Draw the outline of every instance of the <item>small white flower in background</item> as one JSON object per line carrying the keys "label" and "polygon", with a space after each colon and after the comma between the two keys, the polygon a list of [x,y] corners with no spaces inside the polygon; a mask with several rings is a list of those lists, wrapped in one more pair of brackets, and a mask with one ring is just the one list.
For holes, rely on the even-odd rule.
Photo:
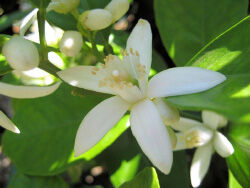
{"label": "small white flower in background", "polygon": [[128,11],[129,7],[129,1],[127,0],[113,0],[104,8],[107,10],[111,12],[113,18],[112,22],[114,22],[118,20]]}
{"label": "small white flower in background", "polygon": [[83,41],[82,37],[80,33],[76,31],[65,31],[61,40],[59,44],[60,50],[63,53],[68,56],[76,56],[80,51],[82,47]]}
{"label": "small white flower in background", "polygon": [[39,62],[39,54],[37,49],[35,45],[31,42],[20,36],[14,36],[4,44],[2,51],[2,52],[10,66],[14,69],[23,71],[27,70],[32,69],[38,66]]}
{"label": "small white flower in background", "polygon": [[94,9],[83,12],[80,16],[79,19],[79,20],[83,27],[87,29],[92,31],[104,29],[111,25],[112,21],[112,15],[108,10],[102,9]]}
{"label": "small white flower in background", "polygon": [[[152,51],[152,35],[150,25],[146,20],[140,19],[130,35],[127,42],[127,47],[123,55],[123,61],[116,56],[112,55],[107,56],[105,60],[106,63],[99,66],[78,66],[58,72],[60,78],[72,85],[77,87],[104,93],[115,95],[115,96],[105,100],[92,109],[84,118],[78,130],[75,142],[75,157],[87,151],[99,142],[102,138],[121,118],[129,109],[131,112],[130,121],[133,134],[136,138],[141,148],[156,167],[166,174],[170,172],[172,161],[172,148],[169,134],[165,128],[164,121],[172,121],[178,120],[178,114],[175,108],[171,107],[166,103],[160,97],[174,96],[200,92],[211,88],[224,81],[226,77],[220,73],[196,67],[184,67],[174,68],[163,71],[156,75],[148,82],[148,77],[151,65]],[[158,103],[163,106],[158,107]],[[163,112],[158,110],[163,109]]]}
{"label": "small white flower in background", "polygon": [[51,0],[51,1],[48,6],[47,9],[47,11],[53,10],[59,13],[66,14],[70,12],[78,7],[80,1],[78,0]]}
{"label": "small white flower in background", "polygon": [[12,121],[1,111],[0,112],[0,126],[4,127],[4,128],[9,130],[15,133],[19,134],[20,132],[20,131]]}
{"label": "small white flower in background", "polygon": [[234,150],[232,145],[229,141],[224,135],[217,131],[217,129],[226,126],[227,120],[222,116],[210,111],[202,111],[202,117],[203,123],[193,120],[185,118],[180,118],[180,121],[176,122],[171,125],[174,129],[180,131],[179,133],[176,133],[177,139],[177,144],[175,150],[189,149],[190,148],[199,147],[195,152],[192,162],[190,173],[192,186],[197,187],[199,186],[208,170],[211,158],[215,150],[219,155],[223,157],[227,157],[233,154]]}

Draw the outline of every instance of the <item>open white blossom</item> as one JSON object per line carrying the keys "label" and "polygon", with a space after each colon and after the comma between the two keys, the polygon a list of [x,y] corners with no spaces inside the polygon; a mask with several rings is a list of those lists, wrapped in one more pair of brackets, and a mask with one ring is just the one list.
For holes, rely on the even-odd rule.
{"label": "open white blossom", "polygon": [[[126,49],[123,53],[123,61],[116,56],[112,55],[107,56],[105,60],[106,63],[99,66],[78,66],[58,72],[60,78],[72,85],[77,87],[104,93],[116,95],[105,100],[92,109],[84,118],[77,132],[75,143],[75,157],[87,151],[100,141],[105,134],[115,125],[129,109],[131,112],[130,120],[132,132],[143,151],[155,166],[164,173],[169,174],[171,167],[173,158],[170,137],[164,124],[164,121],[173,120],[177,117],[172,118],[169,114],[175,116],[176,111],[166,103],[163,102],[159,104],[166,106],[167,110],[163,112],[159,112],[160,106],[158,109],[156,100],[163,100],[158,97],[163,97],[181,95],[200,92],[211,88],[222,82],[226,79],[225,76],[217,72],[195,67],[182,67],[169,69],[161,72],[148,81],[148,77],[151,65],[152,51],[152,35],[150,25],[146,20],[140,19],[130,35],[128,39]],[[167,114],[163,122],[162,115]]]}
{"label": "open white blossom", "polygon": [[180,131],[180,132],[176,134],[177,138],[177,144],[174,150],[190,149],[188,148],[199,147],[195,152],[192,162],[190,173],[192,186],[197,187],[199,186],[208,170],[211,158],[215,150],[219,155],[223,157],[227,157],[233,154],[234,150],[232,145],[229,141],[224,135],[217,131],[217,129],[226,126],[227,120],[222,116],[210,111],[202,111],[202,117],[203,123],[193,120],[185,118],[180,118],[180,121],[171,125],[174,129]]}

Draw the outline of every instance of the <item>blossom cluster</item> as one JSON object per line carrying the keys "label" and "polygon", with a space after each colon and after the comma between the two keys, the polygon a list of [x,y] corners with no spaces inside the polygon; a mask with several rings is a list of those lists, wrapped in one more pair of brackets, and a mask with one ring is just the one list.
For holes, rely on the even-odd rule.
{"label": "blossom cluster", "polygon": [[[202,92],[212,88],[225,81],[226,77],[221,73],[197,67],[178,67],[165,70],[148,79],[151,67],[152,55],[152,34],[150,25],[146,20],[140,19],[132,31],[127,41],[126,49],[122,51],[122,59],[115,55],[109,54],[102,63],[92,66],[83,65],[70,68],[57,72],[58,77],[63,81],[75,87],[113,95],[96,106],[84,117],[77,132],[74,150],[76,156],[83,154],[97,144],[104,136],[123,116],[126,112],[130,111],[130,123],[132,132],[142,150],[149,159],[164,175],[170,172],[173,160],[173,151],[197,147],[192,163],[190,174],[192,184],[195,188],[200,184],[208,169],[212,154],[216,151],[221,157],[226,157],[232,154],[234,150],[228,139],[216,130],[227,124],[227,119],[213,112],[203,110],[202,115],[203,123],[189,119],[181,117],[177,108],[165,100],[166,97],[184,95]],[[130,3],[126,0],[113,0],[103,9],[87,10],[77,17],[83,31],[65,31],[61,39],[59,46],[61,52],[68,56],[75,56],[82,50],[84,32],[103,29],[120,19],[128,10]],[[30,41],[21,36],[13,36],[3,47],[2,53],[13,70],[24,71],[37,68],[40,62],[39,53],[36,46]],[[60,81],[50,86],[18,86],[0,82],[0,94],[16,98],[33,98],[46,96],[54,92],[60,85]],[[52,10],[65,14],[77,9],[80,0],[52,0],[48,7],[48,11]],[[20,133],[17,127],[0,111],[0,125],[16,133]]]}

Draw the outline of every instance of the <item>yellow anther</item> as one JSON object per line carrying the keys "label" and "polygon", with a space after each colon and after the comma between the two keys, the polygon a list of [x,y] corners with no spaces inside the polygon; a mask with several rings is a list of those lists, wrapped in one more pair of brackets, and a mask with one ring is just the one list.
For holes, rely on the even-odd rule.
{"label": "yellow anther", "polygon": [[94,75],[96,75],[96,72],[94,71],[90,72]]}
{"label": "yellow anther", "polygon": [[98,67],[94,67],[93,70],[94,71],[99,71],[99,68]]}
{"label": "yellow anther", "polygon": [[136,56],[139,56],[139,52],[137,51],[135,52]]}
{"label": "yellow anther", "polygon": [[130,47],[130,52],[133,56],[134,54],[132,47],[131,49]]}

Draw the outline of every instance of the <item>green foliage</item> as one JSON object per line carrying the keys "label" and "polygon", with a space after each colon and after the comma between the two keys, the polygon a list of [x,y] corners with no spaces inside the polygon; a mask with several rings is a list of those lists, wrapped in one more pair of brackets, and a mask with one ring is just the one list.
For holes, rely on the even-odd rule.
{"label": "green foliage", "polygon": [[199,51],[203,46],[234,24],[247,15],[248,4],[248,0],[219,0],[221,1],[213,0],[188,0],[190,1],[182,0],[154,0],[155,15],[158,28],[165,47],[167,50],[170,56],[174,61],[176,65],[181,66],[185,65],[189,59]]}
{"label": "green foliage", "polygon": [[235,150],[233,155],[227,158],[227,162],[229,167],[231,171],[234,176],[242,186],[243,187],[247,187],[249,186],[250,178],[250,165],[249,167],[250,161],[250,134],[249,136],[250,130],[250,124],[243,125],[238,123],[239,124],[233,124],[230,126],[229,133],[230,140],[233,145],[234,149]]}
{"label": "green foliage", "polygon": [[229,171],[229,188],[242,188],[242,187],[238,182],[233,175],[231,171]]}
{"label": "green foliage", "polygon": [[157,175],[157,174],[154,168],[153,168],[148,167],[143,170],[132,180],[123,184],[120,188],[137,188],[141,187],[146,188],[160,188],[159,181]]}
{"label": "green foliage", "polygon": [[67,86],[63,84],[54,94],[43,98],[22,100],[13,99],[13,106],[15,113],[13,120],[21,131],[21,135],[18,135],[8,132],[4,134],[2,142],[3,146],[3,150],[11,159],[20,172],[32,175],[54,175],[66,170],[69,167],[80,161],[86,161],[90,160],[97,155],[112,143],[126,128],[128,117],[123,118],[97,145],[87,152],[79,157],[75,158],[73,152],[74,141],[76,133],[81,121],[86,114],[90,110],[104,98],[88,97],[77,97],[70,95],[71,87]]}
{"label": "green foliage", "polygon": [[17,172],[12,178],[10,183],[8,186],[8,188],[46,188],[68,188],[68,186],[64,180],[60,177],[58,176],[44,177],[34,176],[30,176]]}
{"label": "green foliage", "polygon": [[250,114],[249,110],[250,102],[250,90],[249,86],[250,82],[249,43],[249,37],[247,37],[250,30],[250,17],[247,17],[230,29],[221,35],[204,48],[196,57],[192,59],[188,65],[201,67],[221,72],[227,75],[227,80],[223,83],[207,91],[200,93],[189,95],[173,97],[169,97],[168,101],[176,105],[182,109],[191,110],[197,110],[208,109],[225,115],[229,120],[246,123],[246,122],[250,122]]}
{"label": "green foliage", "polygon": [[244,73],[245,74],[250,73],[250,41],[249,35],[250,27],[250,15],[244,19],[222,34],[212,41],[197,54],[187,65],[197,66],[220,72],[227,75]]}

